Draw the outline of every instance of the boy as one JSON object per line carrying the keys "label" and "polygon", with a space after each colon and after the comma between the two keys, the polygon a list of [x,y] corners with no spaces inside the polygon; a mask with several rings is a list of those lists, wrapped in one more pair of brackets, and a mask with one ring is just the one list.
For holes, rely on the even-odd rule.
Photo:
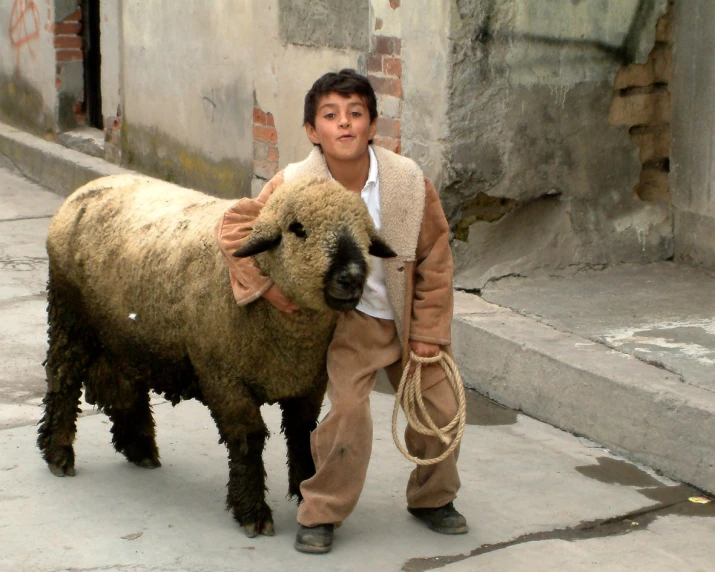
{"label": "boy", "polygon": [[[233,291],[239,304],[247,304],[261,296],[281,311],[291,313],[299,309],[266,277],[261,275],[251,260],[231,257],[240,240],[250,233],[250,221],[284,180],[311,174],[334,178],[349,190],[360,193],[377,227],[398,256],[391,259],[372,258],[372,268],[358,309],[340,314],[327,357],[328,388],[331,410],[311,434],[311,447],[317,474],[300,484],[303,501],[299,507],[295,548],[301,552],[322,553],[331,551],[334,527],[351,513],[363,488],[372,446],[372,424],[369,401],[378,369],[385,368],[393,387],[397,385],[410,350],[422,357],[434,356],[449,346],[452,316],[452,260],[448,242],[449,229],[436,190],[413,161],[371,144],[377,128],[377,107],[375,94],[367,78],[349,69],[320,76],[305,97],[304,128],[315,147],[306,160],[288,166],[269,181],[256,199],[242,199],[227,212],[217,236],[229,264]],[[467,533],[467,522],[452,504],[460,485],[456,453],[434,466],[417,466],[411,473],[407,487],[408,511],[437,532],[448,534]],[[456,415],[456,399],[440,365],[423,366],[422,379],[423,398],[436,425],[444,426]],[[405,437],[410,454],[425,458],[437,457],[446,447],[436,437],[425,437],[408,428]]]}

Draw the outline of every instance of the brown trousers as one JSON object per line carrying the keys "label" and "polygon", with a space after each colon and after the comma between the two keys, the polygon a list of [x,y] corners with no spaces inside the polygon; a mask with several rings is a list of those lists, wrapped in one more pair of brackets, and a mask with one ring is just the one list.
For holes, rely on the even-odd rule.
{"label": "brown trousers", "polygon": [[[392,385],[396,389],[401,375],[401,348],[393,321],[374,318],[357,311],[341,314],[327,356],[329,382],[327,392],[332,408],[311,435],[312,454],[316,467],[316,475],[300,484],[304,499],[298,510],[298,522],[305,526],[342,522],[356,506],[364,484],[372,448],[373,428],[370,407],[370,394],[375,384],[377,370],[385,368]],[[460,486],[457,465],[458,449],[451,456],[434,466],[417,466],[410,475],[407,486],[407,505],[413,508],[440,507],[453,500]],[[438,426],[444,426],[456,415],[457,407],[453,391],[440,365],[432,364],[422,368],[423,399],[432,418]],[[438,456],[446,448],[439,439],[422,435],[407,427],[404,440],[412,456],[430,458]]]}

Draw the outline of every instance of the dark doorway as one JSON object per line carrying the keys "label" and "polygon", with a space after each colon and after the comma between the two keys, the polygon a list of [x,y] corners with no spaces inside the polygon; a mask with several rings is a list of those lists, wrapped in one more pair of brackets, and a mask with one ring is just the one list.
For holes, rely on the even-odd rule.
{"label": "dark doorway", "polygon": [[104,129],[101,96],[101,66],[100,43],[100,0],[82,0],[81,4],[82,14],[83,61],[84,65],[84,104],[86,116],[86,124],[99,129]]}

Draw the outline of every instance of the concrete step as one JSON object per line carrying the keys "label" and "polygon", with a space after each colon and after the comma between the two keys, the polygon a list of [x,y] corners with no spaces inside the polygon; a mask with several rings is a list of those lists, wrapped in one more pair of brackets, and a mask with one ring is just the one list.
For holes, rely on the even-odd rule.
{"label": "concrete step", "polygon": [[710,492],[715,491],[715,394],[705,388],[683,382],[679,375],[573,333],[563,331],[471,294],[456,291],[453,348],[465,385],[502,404],[577,435],[586,437],[625,457],[652,467],[666,475]]}

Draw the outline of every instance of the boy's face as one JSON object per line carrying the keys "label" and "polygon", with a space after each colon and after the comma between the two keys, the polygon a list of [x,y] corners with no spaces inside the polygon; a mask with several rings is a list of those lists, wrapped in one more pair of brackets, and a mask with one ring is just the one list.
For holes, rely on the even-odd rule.
{"label": "boy's face", "polygon": [[343,161],[349,161],[359,159],[367,152],[368,143],[375,135],[377,126],[375,121],[370,123],[370,115],[366,104],[363,98],[355,93],[346,98],[336,93],[331,93],[321,97],[318,101],[314,127],[306,122],[305,128],[309,139],[315,144],[319,144],[326,158]]}

